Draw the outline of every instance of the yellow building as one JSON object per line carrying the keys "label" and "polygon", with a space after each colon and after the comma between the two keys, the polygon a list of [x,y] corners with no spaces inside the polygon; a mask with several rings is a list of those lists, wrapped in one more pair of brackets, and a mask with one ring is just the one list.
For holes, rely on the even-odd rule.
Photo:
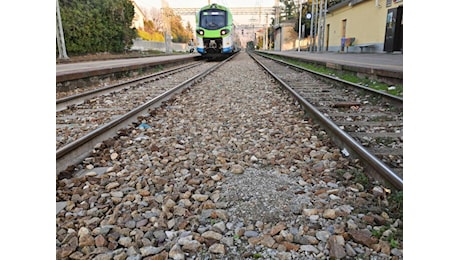
{"label": "yellow building", "polygon": [[335,52],[385,52],[402,51],[402,12],[403,0],[345,0],[327,8],[326,20],[324,30],[323,50]]}

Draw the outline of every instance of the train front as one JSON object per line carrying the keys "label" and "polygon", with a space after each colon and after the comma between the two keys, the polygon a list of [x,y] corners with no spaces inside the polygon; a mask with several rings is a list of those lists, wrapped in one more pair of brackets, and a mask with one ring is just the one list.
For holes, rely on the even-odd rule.
{"label": "train front", "polygon": [[197,47],[197,51],[204,56],[218,56],[224,54],[229,54],[233,53],[232,26],[232,14],[226,7],[216,4],[212,4],[202,8],[197,14],[196,21],[197,27],[196,31]]}

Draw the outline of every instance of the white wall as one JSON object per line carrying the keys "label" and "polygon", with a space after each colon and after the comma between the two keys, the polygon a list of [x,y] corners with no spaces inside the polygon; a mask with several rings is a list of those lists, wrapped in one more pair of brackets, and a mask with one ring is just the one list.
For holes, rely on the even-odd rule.
{"label": "white wall", "polygon": [[[139,39],[135,39],[131,48],[131,50],[142,51],[155,50],[164,52],[166,51],[165,44],[164,42],[159,42],[147,41]],[[189,51],[189,47],[184,43],[172,43],[171,46],[173,51],[178,52],[187,52]]]}

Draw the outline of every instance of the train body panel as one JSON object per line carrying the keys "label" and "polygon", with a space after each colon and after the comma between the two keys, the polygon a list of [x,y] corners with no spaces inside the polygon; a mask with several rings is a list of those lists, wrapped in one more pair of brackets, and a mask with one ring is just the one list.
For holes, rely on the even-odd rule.
{"label": "train body panel", "polygon": [[232,14],[227,7],[213,3],[213,4],[202,7],[196,15],[196,28],[197,50],[202,56],[209,57],[215,57],[221,55],[226,55],[234,53],[237,49],[238,44],[235,43],[235,28],[233,24],[233,19]]}

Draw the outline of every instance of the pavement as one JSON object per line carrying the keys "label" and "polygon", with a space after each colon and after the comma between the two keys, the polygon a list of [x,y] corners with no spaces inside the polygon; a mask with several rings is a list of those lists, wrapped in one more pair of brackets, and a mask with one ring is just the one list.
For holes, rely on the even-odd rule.
{"label": "pavement", "polygon": [[403,71],[403,54],[399,52],[391,53],[351,53],[325,52],[317,53],[319,52],[297,51],[263,51],[267,53],[279,54],[285,56],[293,57],[313,61],[338,64],[345,66],[351,66],[390,71],[402,73]]}
{"label": "pavement", "polygon": [[77,79],[86,76],[94,76],[100,74],[105,74],[111,72],[115,72],[124,71],[124,70],[141,68],[145,66],[154,66],[160,64],[171,63],[184,60],[184,58],[192,60],[196,57],[201,56],[198,54],[184,54],[182,55],[170,55],[138,58],[120,59],[96,61],[56,64],[56,81],[61,82],[67,80]]}
{"label": "pavement", "polygon": [[[333,68],[353,70],[359,72],[366,72],[372,74],[377,74],[394,77],[402,80],[403,70],[403,55],[401,52],[389,53],[358,53],[318,52],[313,52],[292,50],[290,51],[260,51],[262,52],[269,53],[302,59],[314,62]],[[88,62],[64,64],[56,64],[56,77],[58,82],[68,79],[79,74],[91,74],[92,71],[103,69],[107,71],[112,71],[127,67],[141,66],[139,63],[152,65],[164,62],[167,60],[174,60],[186,57],[191,58],[201,56],[198,54],[183,54],[185,55],[162,56],[143,58],[128,59]]]}

